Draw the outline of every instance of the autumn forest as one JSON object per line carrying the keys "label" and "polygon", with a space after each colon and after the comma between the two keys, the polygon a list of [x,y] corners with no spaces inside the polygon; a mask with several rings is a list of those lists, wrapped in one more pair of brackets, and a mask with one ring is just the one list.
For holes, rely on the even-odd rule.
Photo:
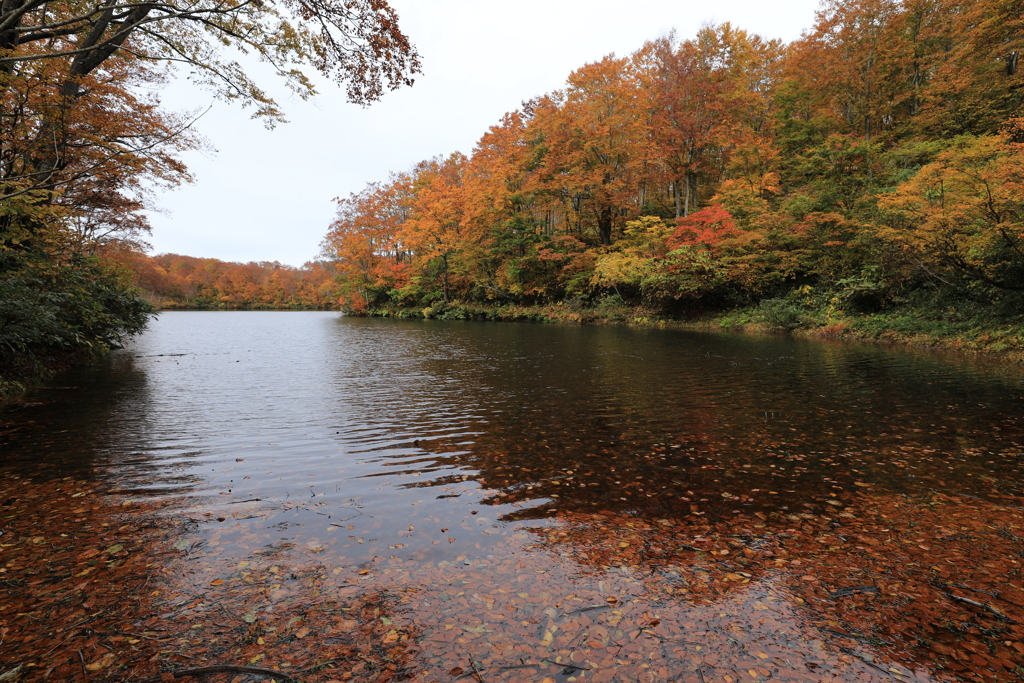
{"label": "autumn forest", "polygon": [[843,326],[849,317],[907,311],[936,322],[964,320],[982,310],[990,323],[1016,319],[1024,289],[1024,121],[1021,117],[1024,75],[1017,62],[1024,43],[1020,3],[1001,0],[825,1],[812,28],[791,45],[763,38],[728,23],[706,27],[693,37],[663,36],[627,56],[610,56],[572,72],[564,89],[528,100],[483,134],[473,151],[426,160],[341,200],[323,249],[338,270],[338,294],[346,311],[455,317],[501,316],[501,307],[563,303],[575,308],[612,303],[677,318],[745,308],[774,328]]}

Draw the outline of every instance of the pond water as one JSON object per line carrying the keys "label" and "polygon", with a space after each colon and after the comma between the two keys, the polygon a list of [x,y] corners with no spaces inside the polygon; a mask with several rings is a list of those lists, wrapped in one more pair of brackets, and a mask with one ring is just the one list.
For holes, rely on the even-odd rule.
{"label": "pond water", "polygon": [[[884,520],[893,535],[900,509],[923,538],[899,546],[930,548],[968,526],[935,531],[958,509],[1001,529],[1012,545],[1024,483],[1024,375],[1019,368],[924,352],[776,337],[619,328],[349,318],[322,312],[167,312],[139,339],[96,366],[71,373],[0,414],[3,466],[45,476],[96,477],[134,500],[177,500],[174,514],[194,520],[183,548],[202,561],[180,578],[182,591],[265,565],[320,567],[329,579],[319,587],[342,596],[372,587],[395,596],[386,622],[398,624],[408,645],[402,676],[426,681],[485,675],[489,680],[632,680],[851,679],[1012,678],[1019,663],[1009,606],[998,607],[1005,620],[961,602],[945,608],[967,610],[992,662],[963,659],[954,638],[916,626],[898,633],[830,611],[827,598],[855,588],[867,614],[887,595],[885,579],[869,576],[874,552],[866,528],[844,535],[843,526]],[[256,608],[271,614],[302,593],[284,581]],[[989,582],[1019,587],[1014,562],[991,568]],[[802,532],[833,556],[797,548]],[[919,561],[933,585],[940,559]],[[824,608],[799,591],[817,590]],[[847,569],[829,579],[829,567],[844,563]]]}

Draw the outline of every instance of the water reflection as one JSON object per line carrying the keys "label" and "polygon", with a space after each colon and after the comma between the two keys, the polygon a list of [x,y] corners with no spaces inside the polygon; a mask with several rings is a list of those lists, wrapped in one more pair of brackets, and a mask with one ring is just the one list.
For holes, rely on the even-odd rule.
{"label": "water reflection", "polygon": [[[93,365],[76,369],[59,377],[54,384],[36,392],[24,401],[6,405],[0,412],[0,446],[4,466],[19,468],[46,479],[67,476],[90,478],[111,453],[118,453],[118,463],[134,467],[147,460],[144,454],[151,445],[146,437],[148,413],[143,407],[152,404],[146,369],[138,365],[131,355],[116,354]],[[161,469],[152,473],[157,477],[164,476],[165,472]],[[131,457],[142,454],[142,462]],[[137,410],[126,410],[126,406],[136,406]]]}
{"label": "water reflection", "polygon": [[[852,575],[825,575],[836,555],[821,555],[818,548],[847,548],[843,528],[874,539],[883,527],[857,528],[865,512],[918,510],[906,520],[907,538],[935,506],[935,496],[959,496],[1012,536],[1021,494],[1023,383],[1018,369],[916,352],[788,339],[610,328],[349,319],[323,313],[167,313],[133,346],[32,396],[28,404],[0,412],[0,440],[5,466],[41,476],[94,476],[137,498],[185,497],[182,507],[197,526],[186,547],[226,574],[239,560],[331,566],[343,587],[355,574],[376,585],[422,587],[409,619],[424,619],[461,573],[509,573],[571,587],[576,600],[603,601],[609,591],[632,590],[632,619],[668,604],[691,612],[708,599],[705,632],[727,627],[710,617],[733,599],[739,619],[755,622],[764,591],[784,591],[776,616],[796,609],[802,571],[829,596],[872,560],[844,560]],[[497,597],[461,607],[454,613],[545,641],[544,619],[563,629],[565,591],[548,601],[504,596],[511,613],[496,617]],[[872,670],[855,657],[841,665],[851,672]],[[610,628],[594,612],[582,629]],[[803,557],[804,570],[775,562]],[[671,654],[675,636],[660,643]]]}
{"label": "water reflection", "polygon": [[1021,493],[1023,381],[1013,369],[869,347],[785,339],[630,329],[349,319],[321,313],[168,313],[134,346],[35,395],[31,404],[2,412],[4,458],[9,465],[44,463],[51,474],[92,471],[128,491],[149,495],[173,493],[282,501],[308,496],[333,509],[355,499],[398,529],[413,502],[436,516],[462,519],[464,503],[493,505],[493,515],[508,520],[546,517],[557,511],[626,511],[651,517],[687,513],[818,508],[831,495],[867,482],[898,494],[932,490],[988,497]]}

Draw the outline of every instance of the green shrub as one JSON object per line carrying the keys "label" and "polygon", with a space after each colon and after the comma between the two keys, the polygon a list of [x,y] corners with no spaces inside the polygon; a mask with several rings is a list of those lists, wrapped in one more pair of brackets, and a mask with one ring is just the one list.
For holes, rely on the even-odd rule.
{"label": "green shrub", "polygon": [[806,326],[809,321],[799,305],[784,299],[768,299],[760,302],[757,310],[757,314],[761,321],[771,328],[790,331]]}
{"label": "green shrub", "polygon": [[96,258],[77,255],[62,264],[52,264],[43,259],[31,260],[23,258],[16,262],[9,256],[0,265],[0,383],[8,394],[25,389],[22,383],[25,379],[45,377],[70,360],[101,352],[121,344],[128,338],[143,331],[154,310],[131,284],[128,273]]}

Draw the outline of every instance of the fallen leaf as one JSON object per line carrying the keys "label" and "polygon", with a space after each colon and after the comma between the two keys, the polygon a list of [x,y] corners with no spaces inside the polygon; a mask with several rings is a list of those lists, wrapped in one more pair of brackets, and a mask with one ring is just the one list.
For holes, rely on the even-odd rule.
{"label": "fallen leaf", "polygon": [[107,652],[102,658],[87,665],[86,669],[90,671],[99,671],[109,666],[114,662],[116,657],[113,652]]}

